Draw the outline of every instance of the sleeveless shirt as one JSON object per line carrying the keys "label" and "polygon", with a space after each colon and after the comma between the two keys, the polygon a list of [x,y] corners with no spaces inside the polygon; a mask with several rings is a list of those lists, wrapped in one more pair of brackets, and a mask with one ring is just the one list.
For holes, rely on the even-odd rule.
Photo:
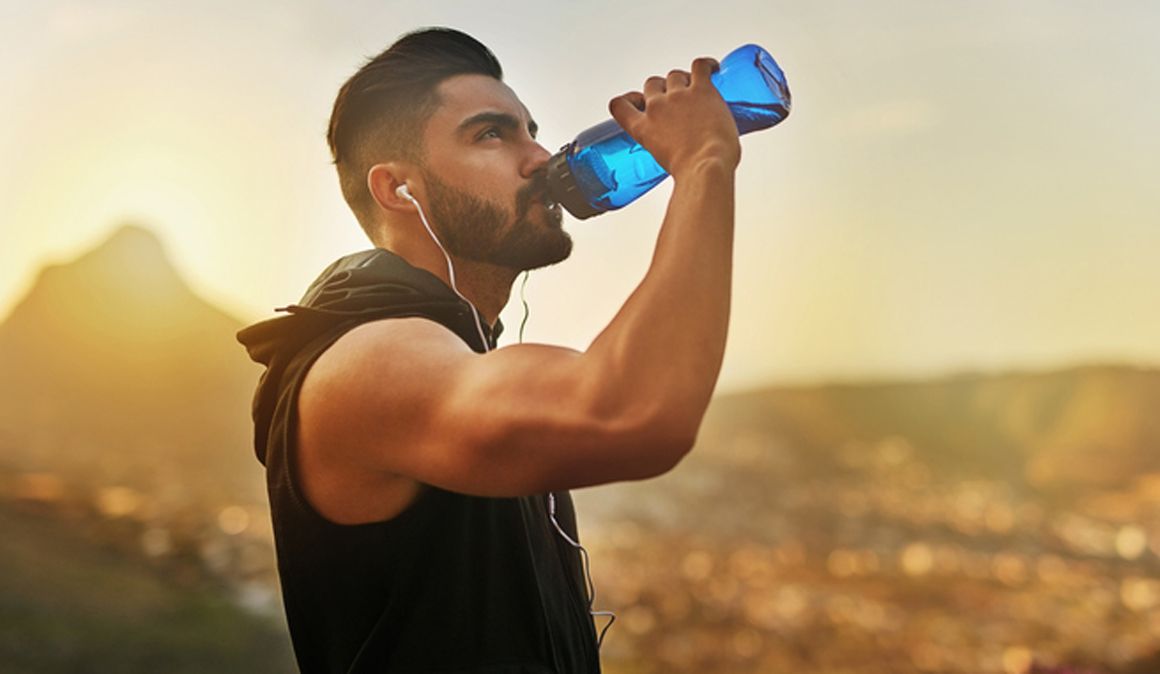
{"label": "sleeveless shirt", "polygon": [[[386,249],[376,248],[338,258],[313,282],[299,303],[276,309],[287,314],[244,327],[237,335],[252,359],[266,367],[253,398],[254,441],[257,458],[265,465],[282,599],[296,658],[303,674],[431,673],[450,674],[599,674],[600,668],[594,624],[589,614],[579,551],[563,540],[548,518],[546,493],[512,498],[478,497],[425,485],[414,502],[390,520],[354,525],[340,525],[324,517],[304,498],[295,460],[298,391],[310,365],[345,332],[368,321],[400,317],[424,317],[446,326],[477,352],[485,351],[469,307],[441,279]],[[568,491],[555,492],[557,522],[576,541],[576,517]],[[484,323],[485,336],[492,349],[503,327],[498,319],[493,333]]]}

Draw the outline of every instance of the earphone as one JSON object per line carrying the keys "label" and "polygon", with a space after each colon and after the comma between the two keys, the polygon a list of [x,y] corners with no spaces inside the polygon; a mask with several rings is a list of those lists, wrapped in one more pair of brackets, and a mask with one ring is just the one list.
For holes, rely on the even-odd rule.
{"label": "earphone", "polygon": [[[587,608],[591,616],[601,615],[608,616],[610,620],[601,631],[597,640],[597,649],[601,647],[604,636],[616,618],[615,612],[607,611],[593,611],[592,607],[595,599],[595,587],[590,575],[588,551],[578,542],[572,539],[563,529],[558,522],[555,515],[555,498],[553,493],[549,492],[548,497],[549,518],[557,531],[564,540],[581,552],[586,582]],[[450,257],[432,229],[419,202],[410,194],[409,187],[405,183],[398,186],[395,191],[398,196],[407,200],[414,204],[427,231],[443,254],[448,266],[448,274],[452,290],[471,308],[485,352],[489,352],[491,348],[483,332],[478,312],[473,304],[460,293],[456,285],[453,265]]]}
{"label": "earphone", "polygon": [[468,304],[473,314],[480,339],[485,352],[489,352],[491,349],[482,329],[482,324],[477,311],[473,303],[461,294],[456,285],[453,264],[445,249],[433,231],[429,224],[422,208],[418,201],[410,194],[409,187],[404,183],[397,187],[395,191],[399,197],[406,199],[416,206],[422,222],[430,235],[443,254],[447,262],[450,284],[452,289],[458,297]]}

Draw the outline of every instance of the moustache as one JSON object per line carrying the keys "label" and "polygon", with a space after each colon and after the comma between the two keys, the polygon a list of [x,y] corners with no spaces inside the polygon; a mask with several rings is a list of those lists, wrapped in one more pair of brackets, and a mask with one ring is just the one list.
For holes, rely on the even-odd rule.
{"label": "moustache", "polygon": [[534,174],[529,183],[517,192],[516,202],[518,214],[522,217],[527,213],[534,201],[544,201],[548,195],[547,176],[547,171]]}

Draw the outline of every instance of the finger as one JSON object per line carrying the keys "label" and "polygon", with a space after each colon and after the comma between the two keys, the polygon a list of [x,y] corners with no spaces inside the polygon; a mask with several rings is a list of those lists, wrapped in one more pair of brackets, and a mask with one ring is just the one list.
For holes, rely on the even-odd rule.
{"label": "finger", "polygon": [[637,109],[642,111],[645,109],[646,103],[644,95],[638,91],[631,91],[623,94],[623,97],[627,98]]}
{"label": "finger", "polygon": [[664,78],[657,76],[652,76],[647,79],[643,86],[644,97],[649,98],[665,92],[666,82]]}
{"label": "finger", "polygon": [[634,120],[642,116],[645,105],[645,98],[640,92],[632,91],[610,100],[608,108],[611,115],[622,128],[628,128]]}
{"label": "finger", "polygon": [[669,72],[666,78],[666,90],[671,90],[675,88],[685,88],[689,86],[691,82],[691,76],[689,72],[677,69],[674,69]]}
{"label": "finger", "polygon": [[691,67],[691,85],[695,85],[699,83],[710,83],[710,75],[721,67],[716,59],[709,57],[701,57],[694,60]]}

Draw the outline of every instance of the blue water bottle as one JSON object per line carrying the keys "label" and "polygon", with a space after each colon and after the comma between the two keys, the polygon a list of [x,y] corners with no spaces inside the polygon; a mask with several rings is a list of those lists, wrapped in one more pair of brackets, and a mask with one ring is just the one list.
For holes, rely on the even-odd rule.
{"label": "blue water bottle", "polygon": [[[644,148],[640,145],[612,118],[582,132],[549,160],[547,171],[548,188],[552,199],[563,206],[576,218],[583,219],[622,207],[635,200],[664,180],[668,174]],[[733,51],[720,61],[720,68],[710,76],[712,82],[729,106],[741,134],[768,128],[784,120],[791,109],[791,97],[783,72],[767,51],[757,45],[747,44]]]}

